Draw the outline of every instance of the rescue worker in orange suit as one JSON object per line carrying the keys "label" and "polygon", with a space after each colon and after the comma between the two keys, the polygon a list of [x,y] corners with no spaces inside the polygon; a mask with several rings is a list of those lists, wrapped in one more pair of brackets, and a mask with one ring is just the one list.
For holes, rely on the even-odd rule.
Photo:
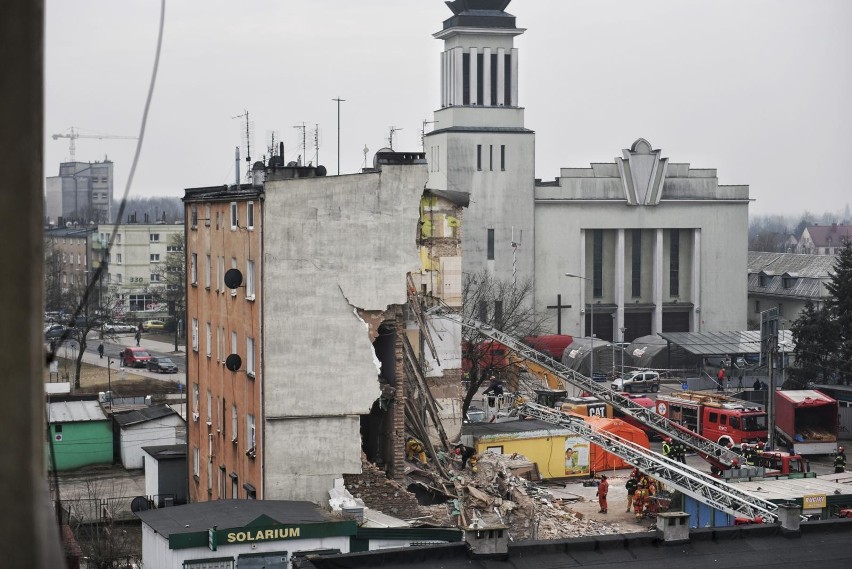
{"label": "rescue worker in orange suit", "polygon": [[607,514],[607,507],[608,507],[606,498],[608,493],[608,488],[609,484],[606,475],[601,475],[600,478],[601,479],[597,489],[596,495],[597,495],[600,507],[599,513]]}
{"label": "rescue worker in orange suit", "polygon": [[643,517],[645,505],[648,497],[648,491],[649,481],[647,477],[643,475],[639,480],[637,488],[634,497],[633,503],[635,515],[637,520],[641,519]]}

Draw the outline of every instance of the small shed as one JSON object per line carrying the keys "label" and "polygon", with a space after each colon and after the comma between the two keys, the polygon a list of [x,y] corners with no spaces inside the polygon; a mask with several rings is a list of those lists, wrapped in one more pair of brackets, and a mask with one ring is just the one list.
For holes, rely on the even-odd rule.
{"label": "small shed", "polygon": [[47,463],[52,470],[53,466],[51,459],[51,447],[57,471],[69,470],[96,464],[111,464],[113,459],[113,434],[110,421],[96,400],[55,401],[47,403],[47,414],[49,426],[50,441],[46,443]]}
{"label": "small shed", "polygon": [[[578,436],[568,429],[537,420],[520,420],[497,423],[477,423],[464,425],[462,432],[462,443],[476,449],[477,453],[491,452],[507,455],[518,453],[535,463],[542,478],[551,479],[588,476],[590,473],[629,467],[626,463],[583,438]],[[612,433],[647,448],[649,444],[647,436],[643,431],[620,420],[583,416],[582,419],[591,424],[595,429]]]}
{"label": "small shed", "polygon": [[187,444],[174,444],[170,445],[147,446],[142,448],[145,454],[144,460],[145,468],[145,493],[152,498],[157,507],[169,506],[187,503]]}
{"label": "small shed", "polygon": [[120,447],[120,455],[122,463],[126,469],[140,469],[144,467],[144,454],[143,447],[158,445],[173,445],[185,442],[186,432],[186,423],[176,412],[166,405],[156,405],[151,407],[114,414],[114,420],[119,427]]}

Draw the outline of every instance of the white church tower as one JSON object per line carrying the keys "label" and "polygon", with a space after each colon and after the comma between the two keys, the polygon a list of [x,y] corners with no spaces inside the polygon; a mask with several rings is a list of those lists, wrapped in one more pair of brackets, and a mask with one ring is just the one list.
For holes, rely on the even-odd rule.
{"label": "white church tower", "polygon": [[518,77],[519,57],[513,39],[526,31],[516,27],[514,16],[504,11],[511,0],[457,0],[447,3],[453,14],[433,37],[444,41],[444,50],[441,56],[441,108],[434,113],[433,131],[425,136],[425,147],[429,168],[428,188],[470,194],[470,207],[465,211],[462,227],[463,273],[471,276],[485,270],[501,280],[532,278],[534,271],[534,132],[524,127],[524,111],[519,102]]}

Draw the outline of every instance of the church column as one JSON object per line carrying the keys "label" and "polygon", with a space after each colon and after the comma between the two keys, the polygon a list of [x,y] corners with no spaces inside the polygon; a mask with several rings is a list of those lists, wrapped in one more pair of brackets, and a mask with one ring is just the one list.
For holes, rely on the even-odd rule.
{"label": "church column", "polygon": [[441,53],[441,108],[447,107],[447,83],[447,53],[449,53],[445,51]]}
{"label": "church column", "polygon": [[[580,291],[578,305],[581,319],[579,329],[582,336],[587,337],[589,334],[586,325],[586,316],[585,301],[587,281],[582,279],[578,279],[567,277],[569,280],[576,281]],[[587,231],[582,228],[580,232],[579,249],[579,275],[585,277],[586,275],[586,243]]]}
{"label": "church column", "polygon": [[507,101],[505,105],[514,106],[519,106],[519,93],[518,95],[519,89],[518,72],[519,66],[518,49],[514,47],[511,51],[511,101]]}
{"label": "church column", "polygon": [[463,48],[454,48],[453,53],[454,70],[453,79],[453,105],[463,105]]}
{"label": "church column", "polygon": [[496,83],[497,95],[496,100],[497,106],[504,106],[505,102],[505,79],[506,75],[505,62],[505,49],[501,47],[497,49],[497,79]]}
{"label": "church column", "polygon": [[624,326],[625,283],[625,230],[622,228],[617,230],[614,287],[614,299],[616,304],[615,323],[615,328],[613,331],[613,338],[618,338],[616,331]]}
{"label": "church column", "polygon": [[657,334],[662,332],[663,296],[663,229],[655,229],[654,253],[653,266],[653,299],[654,307],[652,323],[652,334]]}
{"label": "church column", "polygon": [[475,47],[471,47],[469,51],[469,72],[470,76],[469,80],[470,102],[471,105],[482,104],[477,98],[478,88],[478,84],[477,80],[478,74],[478,57],[477,59],[478,49]]}
{"label": "church column", "polygon": [[692,279],[692,286],[691,299],[694,306],[691,325],[691,332],[701,332],[701,262],[701,229],[696,227],[693,231]]}
{"label": "church column", "polygon": [[491,48],[485,47],[483,50],[483,100],[481,104],[484,106],[491,106],[491,67],[490,63],[491,57]]}

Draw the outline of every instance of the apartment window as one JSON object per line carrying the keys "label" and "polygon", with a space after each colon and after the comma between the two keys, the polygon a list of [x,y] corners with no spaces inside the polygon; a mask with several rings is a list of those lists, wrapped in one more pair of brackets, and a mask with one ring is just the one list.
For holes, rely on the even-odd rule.
{"label": "apartment window", "polygon": [[208,424],[212,424],[212,394],[209,388],[206,394],[206,420]]}
{"label": "apartment window", "polygon": [[478,172],[482,170],[482,145],[477,145],[476,156],[477,168]]}
{"label": "apartment window", "polygon": [[198,413],[199,409],[199,387],[197,383],[193,383],[193,393],[192,404],[194,413]]}
{"label": "apartment window", "polygon": [[237,441],[238,433],[238,414],[237,407],[234,403],[232,406],[232,441],[235,442]]}
{"label": "apartment window", "polygon": [[679,296],[679,261],[680,249],[679,242],[680,232],[677,228],[670,230],[670,296]]}
{"label": "apartment window", "polygon": [[495,231],[492,227],[487,230],[487,260],[495,260]]}
{"label": "apartment window", "polygon": [[232,490],[231,488],[232,493],[231,498],[236,500],[238,497],[238,493],[239,487],[238,482],[238,478],[236,473],[231,472]]}
{"label": "apartment window", "polygon": [[121,244],[121,240],[122,235],[119,233],[120,234],[116,234],[116,244]]}
{"label": "apartment window", "polygon": [[785,276],[783,277],[782,278],[782,285],[784,289],[789,289],[794,287],[797,279],[796,277],[789,276]]}
{"label": "apartment window", "polygon": [[218,476],[218,499],[226,499],[226,480],[227,478],[226,474],[226,470],[224,466],[220,466]]}
{"label": "apartment window", "polygon": [[[237,261],[236,257],[232,257],[231,262],[231,268],[237,269]],[[236,289],[231,289],[231,295],[235,297],[237,293]]]}
{"label": "apartment window", "polygon": [[248,449],[254,449],[256,445],[255,434],[255,419],[253,414],[247,414],[247,445]]}
{"label": "apartment window", "polygon": [[494,170],[493,157],[493,145],[489,145],[489,170],[492,171]]}
{"label": "apartment window", "polygon": [[217,363],[222,360],[222,332],[220,327],[217,327],[216,358]]}
{"label": "apartment window", "polygon": [[160,240],[160,234],[156,233],[152,233],[151,235],[150,233],[150,242],[159,242]]}
{"label": "apartment window", "polygon": [[206,228],[207,227],[209,227],[211,223],[210,224],[211,214],[211,207],[208,203],[206,206],[205,204],[205,217],[204,219]]}
{"label": "apartment window", "polygon": [[122,255],[121,253],[117,253],[116,256],[116,264],[122,264]]}
{"label": "apartment window", "polygon": [[205,288],[209,290],[211,285],[211,256],[206,254],[205,277]]}
{"label": "apartment window", "polygon": [[245,364],[246,372],[249,377],[255,377],[255,342],[253,338],[247,337],[246,340],[246,360]]}
{"label": "apartment window", "polygon": [[[116,276],[116,282],[117,284],[121,284],[123,282],[123,278],[121,273],[118,273],[114,276]],[[64,280],[64,275],[63,278]]]}
{"label": "apartment window", "polygon": [[758,314],[761,312],[760,307],[760,301],[756,300],[754,304],[755,306],[754,311],[757,315]]}
{"label": "apartment window", "polygon": [[161,275],[158,273],[154,273],[150,274],[150,281],[153,282],[160,282],[161,280]]}
{"label": "apartment window", "polygon": [[198,336],[199,332],[198,327],[199,326],[197,318],[192,318],[192,349],[197,352],[199,348],[198,343],[199,345],[199,340]]}
{"label": "apartment window", "polygon": [[764,273],[759,273],[758,276],[758,286],[764,287],[767,286],[767,275]]}
{"label": "apartment window", "polygon": [[216,223],[215,228],[218,230],[220,226],[220,212],[218,211],[216,211]]}
{"label": "apartment window", "polygon": [[207,488],[208,494],[212,494],[213,465],[212,462],[209,458],[207,461]]}
{"label": "apartment window", "polygon": [[779,317],[783,317],[784,315],[784,307],[783,303],[778,303],[778,315]]}
{"label": "apartment window", "polygon": [[78,265],[82,264],[81,257],[81,256],[78,252],[77,257],[77,263]]}
{"label": "apartment window", "polygon": [[206,326],[206,354],[208,358],[212,356],[212,330],[211,323],[207,321]]}
{"label": "apartment window", "polygon": [[193,446],[193,473],[196,478],[198,478],[200,473],[200,450],[197,446]]}
{"label": "apartment window", "polygon": [[512,92],[511,88],[512,84],[512,65],[511,54],[504,54],[504,106],[512,106]]}
{"label": "apartment window", "polygon": [[217,273],[217,289],[221,292],[225,292],[224,280],[225,268],[225,260],[224,256],[219,258],[219,267]]}
{"label": "apartment window", "polygon": [[631,241],[632,267],[631,271],[632,291],[632,297],[641,297],[641,260],[642,256],[641,241],[641,229],[633,229],[631,235]]}
{"label": "apartment window", "polygon": [[506,169],[506,146],[501,144],[500,151],[501,171],[505,171]]}
{"label": "apartment window", "polygon": [[498,79],[498,57],[496,53],[492,53],[490,57],[491,71],[491,77],[490,79],[491,87],[490,91],[491,95],[491,106],[497,106],[498,90],[498,85],[497,81]]}
{"label": "apartment window", "polygon": [[247,229],[254,229],[254,202],[247,202]]}
{"label": "apartment window", "polygon": [[197,285],[197,254],[192,252],[190,260],[191,261],[190,266],[190,282],[193,286]]}
{"label": "apartment window", "polygon": [[255,300],[255,262],[252,260],[247,260],[246,275],[246,298],[250,300]]}
{"label": "apartment window", "polygon": [[593,298],[601,298],[603,295],[603,284],[602,280],[603,266],[603,229],[595,229],[593,232],[593,274],[592,278]]}
{"label": "apartment window", "polygon": [[192,203],[191,208],[191,221],[190,225],[193,230],[197,227],[198,217],[197,205]]}
{"label": "apartment window", "polygon": [[231,349],[230,353],[238,353],[238,336],[236,331],[232,331],[231,336]]}
{"label": "apartment window", "polygon": [[483,105],[485,104],[484,97],[484,53],[477,53],[477,98],[478,104]]}
{"label": "apartment window", "polygon": [[150,254],[150,262],[160,262],[160,254]]}
{"label": "apartment window", "polygon": [[238,204],[235,202],[231,202],[230,207],[230,214],[231,230],[236,230],[238,226]]}

